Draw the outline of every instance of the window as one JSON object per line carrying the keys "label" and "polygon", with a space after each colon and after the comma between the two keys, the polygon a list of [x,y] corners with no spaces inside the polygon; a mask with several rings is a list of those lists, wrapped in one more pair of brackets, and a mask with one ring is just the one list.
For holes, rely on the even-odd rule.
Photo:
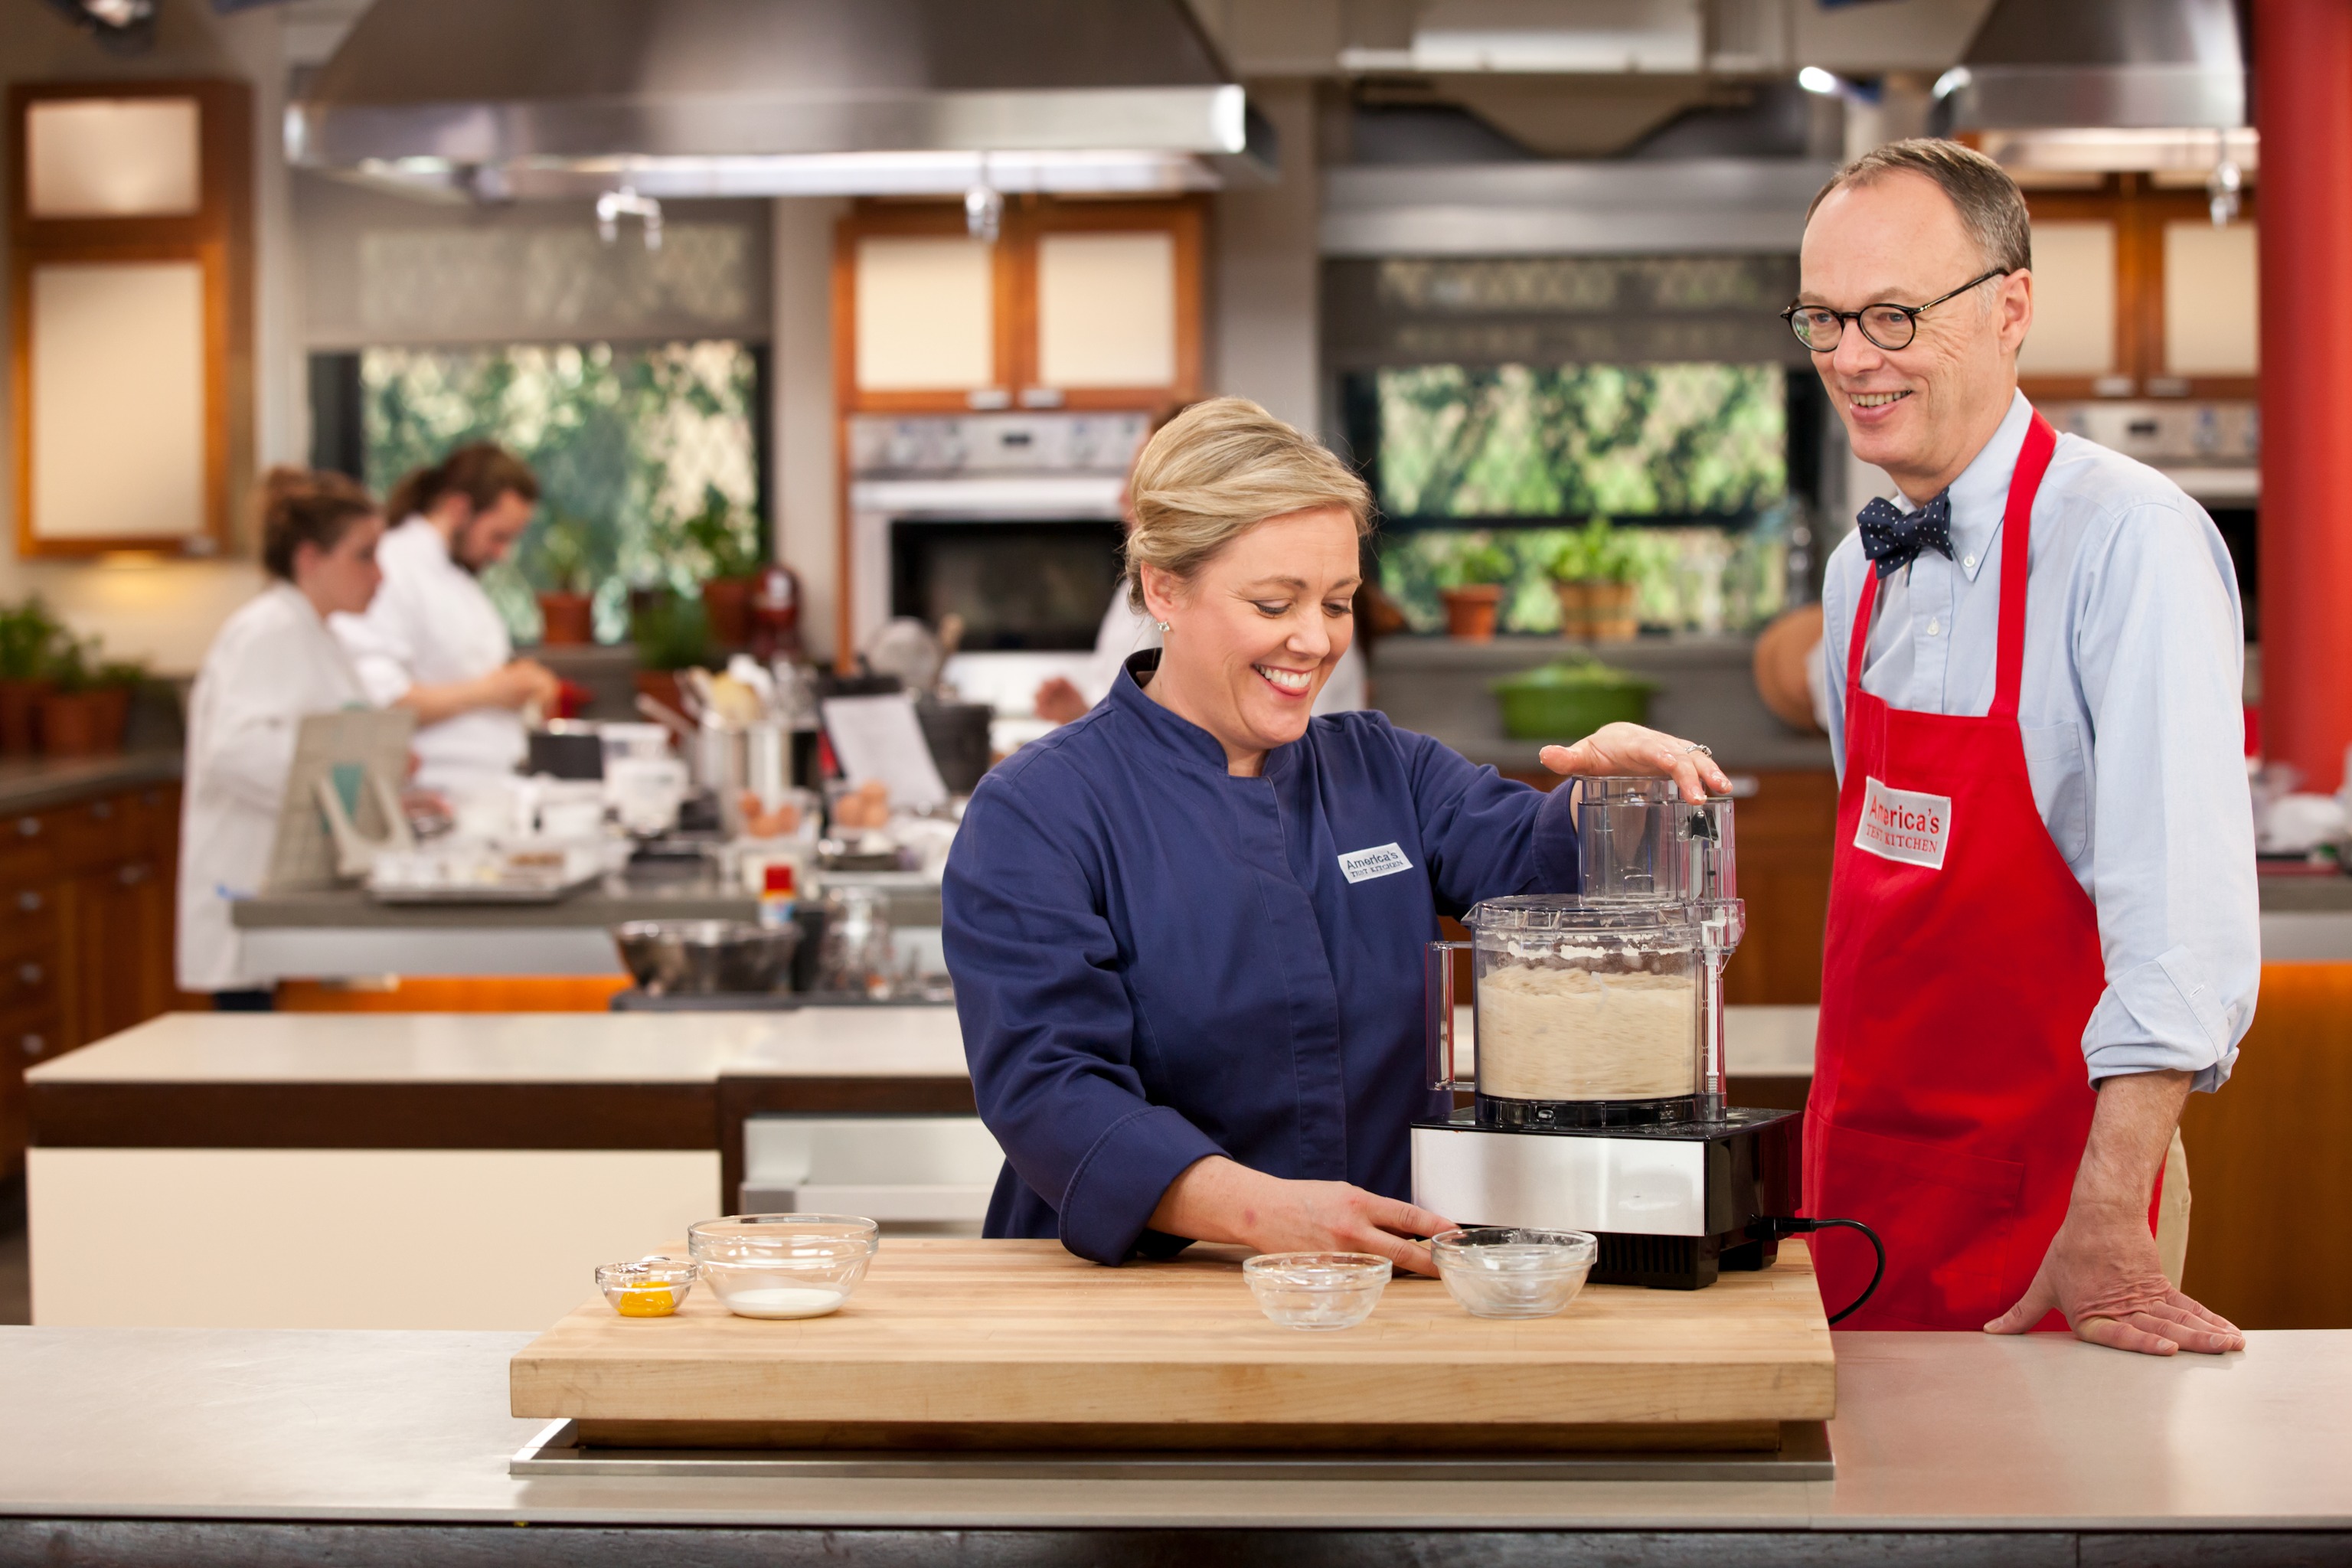
{"label": "window", "polygon": [[[691,591],[712,564],[683,534],[686,520],[723,508],[743,552],[762,552],[761,353],[739,340],[644,344],[586,343],[455,349],[376,347],[353,355],[364,478],[381,495],[410,470],[469,440],[499,441],[531,465],[543,486],[539,515],[514,558],[483,574],[483,583],[520,641],[535,639],[541,627],[534,593],[564,586],[576,561],[593,600],[596,636],[608,643],[625,636],[629,590],[661,585]],[[320,373],[314,367],[314,405],[321,398]]]}
{"label": "window", "polygon": [[1439,364],[1383,368],[1357,379],[1358,450],[1368,453],[1381,508],[1381,582],[1419,630],[1444,625],[1437,592],[1465,557],[1492,544],[1508,564],[1502,622],[1507,630],[1546,634],[1560,626],[1551,567],[1569,540],[1564,525],[1606,516],[1626,531],[1642,622],[1676,630],[1746,629],[1783,607],[1791,447],[1791,399],[1810,393],[1810,382],[1771,363],[1672,363],[1559,366]]}

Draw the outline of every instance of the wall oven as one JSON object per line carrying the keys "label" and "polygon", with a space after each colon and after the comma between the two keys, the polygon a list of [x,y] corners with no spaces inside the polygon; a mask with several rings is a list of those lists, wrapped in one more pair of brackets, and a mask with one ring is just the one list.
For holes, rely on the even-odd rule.
{"label": "wall oven", "polygon": [[947,674],[967,700],[990,702],[1004,722],[999,744],[1026,738],[1038,683],[1084,669],[1118,578],[1126,468],[1150,426],[1148,414],[1010,413],[975,416],[856,416],[850,421],[851,627],[854,646],[862,649],[890,618],[911,616],[936,630],[950,613],[964,623],[962,650]]}

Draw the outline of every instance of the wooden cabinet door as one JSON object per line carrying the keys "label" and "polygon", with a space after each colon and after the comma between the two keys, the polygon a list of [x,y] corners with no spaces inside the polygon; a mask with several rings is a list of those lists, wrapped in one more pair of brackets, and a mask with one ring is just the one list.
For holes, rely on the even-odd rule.
{"label": "wooden cabinet door", "polygon": [[1023,274],[1017,299],[1026,312],[1016,338],[1019,403],[1027,407],[1137,408],[1188,402],[1202,395],[1202,282],[1206,207],[1196,200],[1053,205],[1023,214],[1018,259]]}
{"label": "wooden cabinet door", "polygon": [[1724,995],[1729,1004],[1815,1004],[1820,998],[1824,930],[1836,827],[1837,787],[1834,773],[1825,770],[1759,773],[1758,794],[1737,804],[1735,817],[1739,890],[1747,909],[1747,932],[1725,973]]}
{"label": "wooden cabinet door", "polygon": [[1015,360],[1014,267],[1004,239],[992,245],[969,236],[961,207],[865,205],[842,220],[836,230],[835,268],[835,375],[841,412],[946,412],[1009,407]]}
{"label": "wooden cabinet door", "polygon": [[68,947],[72,977],[68,1018],[74,1045],[86,1044],[133,1026],[168,1009],[172,1000],[168,981],[154,961],[158,952],[169,953],[173,938],[173,880],[151,852],[75,878],[66,888]]}

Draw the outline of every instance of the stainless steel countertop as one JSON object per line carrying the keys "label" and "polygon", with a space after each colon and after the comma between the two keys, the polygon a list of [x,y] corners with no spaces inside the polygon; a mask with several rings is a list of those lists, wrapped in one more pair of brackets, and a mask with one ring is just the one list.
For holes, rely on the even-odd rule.
{"label": "stainless steel countertop", "polygon": [[0,1328],[0,1381],[12,1408],[41,1415],[0,1424],[0,1514],[36,1517],[900,1527],[1245,1527],[1558,1529],[2253,1530],[2352,1528],[2352,1331],[2252,1333],[2242,1355],[2158,1361],[2099,1350],[2057,1336],[1840,1334],[1834,1482],[1466,1483],[1416,1488],[1373,1482],[1114,1480],[512,1479],[506,1461],[542,1425],[507,1415],[507,1361],[532,1336],[512,1333]]}
{"label": "stainless steel countertop", "polygon": [[12,757],[0,761],[0,814],[33,810],[152,784],[175,781],[183,775],[183,757],[179,749],[140,751],[84,758]]}

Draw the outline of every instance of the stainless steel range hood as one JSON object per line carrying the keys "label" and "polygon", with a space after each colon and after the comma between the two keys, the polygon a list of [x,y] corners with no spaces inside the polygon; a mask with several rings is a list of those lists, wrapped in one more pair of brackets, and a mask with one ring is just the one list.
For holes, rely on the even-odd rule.
{"label": "stainless steel range hood", "polygon": [[625,186],[651,196],[960,193],[980,184],[1000,191],[1165,192],[1272,177],[1271,129],[1253,112],[1181,0],[376,0],[287,114],[288,155],[298,165],[416,191],[490,199],[580,197]]}
{"label": "stainless steel range hood", "polygon": [[1939,85],[1955,131],[2092,128],[2127,130],[2238,128],[2247,123],[2247,66],[2237,15],[2231,0],[1998,0],[1957,68]]}

